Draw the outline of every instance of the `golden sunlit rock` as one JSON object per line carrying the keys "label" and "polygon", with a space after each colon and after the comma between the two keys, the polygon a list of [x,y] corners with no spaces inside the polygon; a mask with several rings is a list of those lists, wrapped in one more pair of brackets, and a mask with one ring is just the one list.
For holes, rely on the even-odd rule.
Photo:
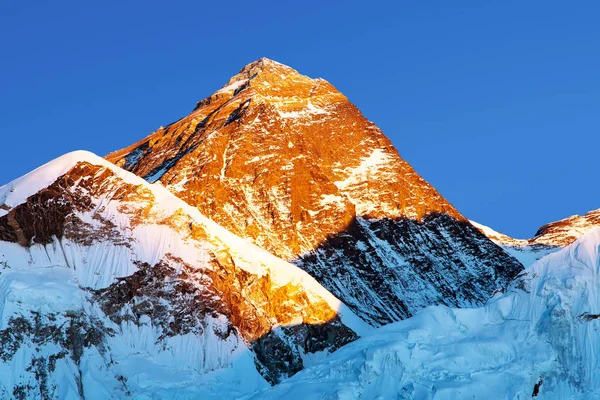
{"label": "golden sunlit rock", "polygon": [[249,238],[272,253],[289,260],[315,249],[331,235],[344,230],[356,216],[371,218],[420,218],[431,213],[444,213],[462,221],[461,215],[411,168],[399,155],[391,143],[375,125],[367,120],[349,100],[325,80],[309,78],[288,67],[268,59],[261,59],[247,66],[221,89],[200,103],[190,115],[154,133],[139,143],[109,155],[107,159],[151,181],[159,180],[174,193],[232,232]]}
{"label": "golden sunlit rock", "polygon": [[374,326],[405,318],[427,305],[469,306],[484,303],[494,291],[502,288],[523,268],[518,262],[488,240],[406,162],[401,158],[389,139],[331,84],[322,79],[312,79],[287,66],[263,58],[246,66],[222,88],[197,104],[192,113],[131,146],[106,156],[108,160],[151,182],[156,182],[230,231],[303,268],[368,322]]}

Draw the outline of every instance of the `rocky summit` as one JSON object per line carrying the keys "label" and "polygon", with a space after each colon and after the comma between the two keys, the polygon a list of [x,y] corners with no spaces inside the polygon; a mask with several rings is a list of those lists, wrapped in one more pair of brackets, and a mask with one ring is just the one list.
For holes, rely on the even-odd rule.
{"label": "rocky summit", "polygon": [[263,58],[246,66],[219,90],[197,104],[192,113],[129,147],[106,156],[108,160],[152,183],[159,184],[231,232],[248,239],[260,247],[304,269],[373,327],[406,318],[425,306],[436,304],[461,307],[481,305],[496,291],[504,288],[523,268],[519,262],[493,243],[477,229],[401,158],[389,139],[331,84],[322,79],[312,79],[285,65]]}

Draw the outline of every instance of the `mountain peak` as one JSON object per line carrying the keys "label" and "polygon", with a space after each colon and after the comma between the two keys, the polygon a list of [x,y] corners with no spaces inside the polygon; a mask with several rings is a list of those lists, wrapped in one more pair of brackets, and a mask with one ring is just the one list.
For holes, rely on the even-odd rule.
{"label": "mountain peak", "polygon": [[[288,66],[267,58],[261,58],[245,66],[211,97],[224,98],[232,97],[244,101],[251,97],[258,101],[271,104],[285,112],[296,111],[308,105],[309,99],[318,101],[318,97],[326,94],[329,98],[324,102],[329,102],[330,98],[335,101],[347,101],[345,97],[330,84],[321,78],[314,79],[301,74],[296,70]],[[196,109],[205,105],[208,98],[198,103]]]}
{"label": "mountain peak", "polygon": [[257,68],[262,70],[272,68],[284,68],[289,70],[296,71],[294,69],[286,65],[265,57],[263,57],[250,63],[245,66],[240,72],[245,71],[251,70]]}
{"label": "mountain peak", "polygon": [[[402,159],[388,138],[342,94],[326,81],[305,76],[287,66],[268,59],[261,59],[247,65],[221,89],[201,102],[191,114],[125,149],[108,155],[107,159],[151,182],[159,181],[163,186],[233,233],[248,239],[279,257],[301,266],[369,322],[375,325],[403,318],[443,298],[446,305],[480,305],[495,290],[502,286],[523,267],[472,227],[464,217]],[[462,257],[454,257],[456,243],[464,243]],[[425,278],[419,275],[425,268],[430,270]],[[494,261],[482,259],[485,253]],[[432,288],[426,294],[422,288]]]}
{"label": "mountain peak", "polygon": [[297,71],[291,67],[268,58],[263,57],[255,61],[248,64],[243,68],[240,71],[238,75],[245,75],[246,79],[253,79],[263,74],[268,74],[291,75],[300,75],[298,71]]}
{"label": "mountain peak", "polygon": [[244,83],[256,80],[270,80],[275,81],[285,79],[289,76],[301,76],[296,70],[288,66],[264,57],[245,65],[236,75],[232,76],[220,91],[222,91],[236,82],[244,81]]}

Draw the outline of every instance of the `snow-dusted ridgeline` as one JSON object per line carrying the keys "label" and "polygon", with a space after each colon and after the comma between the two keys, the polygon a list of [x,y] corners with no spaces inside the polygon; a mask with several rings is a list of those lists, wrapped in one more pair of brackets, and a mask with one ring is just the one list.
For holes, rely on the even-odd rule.
{"label": "snow-dusted ridgeline", "polygon": [[515,239],[476,222],[470,221],[472,224],[491,240],[501,247],[507,252],[516,258],[525,266],[531,265],[534,261],[538,260],[544,256],[567,246],[576,240],[600,225],[600,209],[589,211],[584,215],[574,215],[567,218],[549,223],[539,228],[533,238],[525,239]]}
{"label": "snow-dusted ridgeline", "polygon": [[[257,369],[259,355],[273,346],[284,356],[297,353],[293,372],[321,357],[353,337],[354,333],[362,334],[371,329],[305,272],[226,231],[159,185],[153,185],[88,152],[75,152],[64,156],[1,188],[0,197],[3,208],[1,234],[8,238],[15,232],[22,242],[18,214],[57,203],[71,207],[67,198],[84,208],[73,210],[74,224],[65,223],[66,234],[41,242],[41,230],[26,245],[0,240],[0,359],[0,397],[30,398],[39,394],[41,398],[106,398],[168,396],[176,398],[234,398],[268,385],[263,377],[265,373],[272,379],[284,378],[287,372],[283,369],[280,377],[272,376],[280,365],[263,365],[262,376]],[[246,316],[248,323],[268,324],[276,331],[275,336],[253,342],[246,339],[256,334],[239,325],[232,331],[232,319],[237,314],[226,305],[250,303],[259,310]],[[290,335],[312,335],[302,326],[312,322],[323,324],[327,314],[339,319],[328,332],[337,342],[321,343],[315,338],[306,354]],[[231,292],[241,290],[239,302],[228,303],[216,279],[244,276],[244,287],[231,280]],[[249,291],[266,286],[266,295],[283,297],[269,299],[278,312],[275,316],[261,301],[263,294]],[[37,222],[36,229],[44,229],[44,214]],[[40,202],[29,203],[31,197],[39,195]],[[286,307],[279,306],[276,301],[286,301]]]}
{"label": "snow-dusted ridgeline", "polygon": [[529,266],[546,255],[561,249],[563,246],[556,244],[551,245],[547,244],[538,243],[533,239],[516,239],[502,233],[498,232],[487,226],[481,224],[474,221],[470,221],[471,224],[479,230],[492,241],[505,250],[509,254],[518,260],[523,266],[527,267]]}

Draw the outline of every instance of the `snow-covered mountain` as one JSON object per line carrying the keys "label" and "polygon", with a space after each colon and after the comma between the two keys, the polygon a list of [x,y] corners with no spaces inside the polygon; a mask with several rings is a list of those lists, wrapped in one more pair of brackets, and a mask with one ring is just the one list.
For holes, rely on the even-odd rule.
{"label": "snow-covered mountain", "polygon": [[495,291],[505,287],[522,269],[521,265],[484,236],[401,158],[389,139],[334,87],[323,79],[311,79],[286,66],[268,59],[262,59],[246,66],[222,88],[199,103],[192,113],[129,147],[108,155],[107,159],[151,182],[159,182],[176,195],[230,231],[303,268],[371,325],[377,326],[408,317],[427,305],[470,306],[482,305]]}
{"label": "snow-covered mountain", "polygon": [[82,150],[67,154],[0,188],[0,399],[113,399],[448,399],[599,398],[600,299],[597,291],[600,266],[600,210],[543,226],[532,240],[514,239],[465,218],[405,162],[382,132],[326,80],[309,78],[273,60],[262,59],[246,66],[221,89],[199,103],[191,114],[127,148],[101,158]]}
{"label": "snow-covered mountain", "polygon": [[594,227],[573,243],[533,263],[505,292],[494,297],[485,307],[472,309],[452,309],[441,306],[427,308],[412,318],[380,328],[341,349],[323,361],[299,373],[282,384],[258,393],[254,399],[440,399],[522,399],[534,397],[542,399],[600,399],[600,360],[596,352],[600,346],[600,274],[600,227]]}
{"label": "snow-covered mountain", "polygon": [[101,398],[235,398],[285,378],[359,336],[370,328],[304,271],[229,233],[159,185],[153,185],[90,153],[77,152],[64,155],[0,189],[0,398],[43,399]]}

